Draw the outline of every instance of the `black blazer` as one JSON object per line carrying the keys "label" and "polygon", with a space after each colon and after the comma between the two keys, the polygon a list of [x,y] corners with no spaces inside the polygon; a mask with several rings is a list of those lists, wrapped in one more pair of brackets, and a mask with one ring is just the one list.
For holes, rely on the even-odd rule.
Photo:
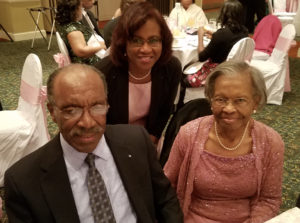
{"label": "black blazer", "polygon": [[[93,13],[89,10],[84,10],[88,13],[87,14],[89,17],[94,27],[94,29],[98,35],[101,35],[99,36],[103,37],[99,29],[97,20],[96,19]],[[90,27],[85,17],[83,16],[82,15],[82,20],[81,20],[83,24],[89,27]]]}
{"label": "black blazer", "polygon": [[[69,180],[61,146],[59,136],[56,137],[39,149],[19,161],[6,171],[5,176],[5,201],[7,213],[10,223],[24,222],[53,223],[80,223]],[[155,149],[143,127],[124,125],[116,125],[114,126],[107,126],[105,137],[110,148],[120,175],[132,206],[137,216],[138,222],[147,223],[154,223],[156,218],[160,222],[183,222],[183,216],[175,192],[168,181],[155,157]]]}
{"label": "black blazer", "polygon": [[[150,134],[159,138],[167,122],[170,115],[173,111],[174,102],[177,92],[182,72],[180,62],[176,57],[172,57],[168,63],[162,66],[154,65],[151,73],[152,77],[151,96],[150,110],[145,127]],[[109,56],[100,61],[94,66],[103,72],[106,78],[108,89],[108,102],[110,106],[107,116],[107,124],[127,124],[129,116],[128,112],[128,85],[129,81],[128,68],[128,64],[121,67],[116,67],[111,61]]]}

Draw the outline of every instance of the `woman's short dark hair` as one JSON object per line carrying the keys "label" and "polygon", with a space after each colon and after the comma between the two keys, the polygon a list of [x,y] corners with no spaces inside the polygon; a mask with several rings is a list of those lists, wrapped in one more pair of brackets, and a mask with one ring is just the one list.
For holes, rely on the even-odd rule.
{"label": "woman's short dark hair", "polygon": [[244,11],[242,4],[237,0],[227,0],[222,7],[218,18],[218,22],[220,23],[222,27],[227,27],[234,33],[243,31],[247,32],[246,26],[245,28],[244,26],[244,22],[245,18]]}
{"label": "woman's short dark hair", "polygon": [[149,2],[139,2],[131,5],[124,13],[120,18],[118,23],[114,31],[113,30],[110,52],[110,56],[112,61],[115,65],[120,66],[128,62],[126,55],[126,49],[127,41],[132,40],[135,32],[143,26],[149,19],[153,19],[157,22],[160,27],[160,32],[162,43],[162,52],[160,57],[157,63],[162,64],[166,63],[171,58],[172,52],[172,44],[173,38],[172,34],[167,25],[165,20],[157,9]]}
{"label": "woman's short dark hair", "polygon": [[81,1],[79,0],[57,0],[57,6],[56,21],[61,25],[69,23],[73,21],[76,21],[77,11],[78,7],[79,8]]}

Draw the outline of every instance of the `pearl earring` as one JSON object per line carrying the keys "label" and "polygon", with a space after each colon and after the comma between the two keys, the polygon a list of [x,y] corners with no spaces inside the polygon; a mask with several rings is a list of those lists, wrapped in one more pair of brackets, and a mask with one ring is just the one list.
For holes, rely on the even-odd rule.
{"label": "pearl earring", "polygon": [[254,109],[253,112],[255,115],[257,111]]}

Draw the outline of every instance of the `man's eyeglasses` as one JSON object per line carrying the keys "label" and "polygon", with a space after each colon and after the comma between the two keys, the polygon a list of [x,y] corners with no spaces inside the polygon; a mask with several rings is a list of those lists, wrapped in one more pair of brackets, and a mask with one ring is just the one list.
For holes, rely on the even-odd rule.
{"label": "man's eyeglasses", "polygon": [[[63,117],[63,118],[68,120],[70,119],[74,119],[72,120],[78,119],[82,116],[84,109],[85,108],[79,107],[69,107],[62,109],[58,108],[55,104],[55,107],[59,110]],[[104,115],[107,113],[109,106],[110,105],[104,104],[106,105],[101,104],[97,104],[88,108],[88,111],[91,116],[96,117],[100,115]]]}
{"label": "man's eyeglasses", "polygon": [[161,45],[161,38],[157,37],[152,37],[146,40],[143,39],[138,37],[134,37],[133,39],[129,40],[130,46],[135,47],[140,47],[144,46],[145,42],[147,42],[147,44],[151,47],[157,47]]}
{"label": "man's eyeglasses", "polygon": [[216,97],[212,99],[213,104],[219,107],[226,107],[230,102],[231,104],[232,105],[237,108],[241,108],[245,107],[249,104],[249,100],[245,98],[241,98],[229,99],[220,97]]}

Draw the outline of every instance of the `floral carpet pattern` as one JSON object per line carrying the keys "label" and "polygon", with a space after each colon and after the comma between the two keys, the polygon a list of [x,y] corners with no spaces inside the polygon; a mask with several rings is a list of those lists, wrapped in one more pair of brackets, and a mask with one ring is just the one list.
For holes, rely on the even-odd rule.
{"label": "floral carpet pattern", "polygon": [[[285,156],[284,169],[283,192],[283,202],[281,208],[282,212],[295,206],[296,199],[300,193],[300,58],[290,58],[290,73],[292,92],[284,93],[283,103],[281,106],[273,105],[268,105],[261,111],[254,115],[256,119],[270,126],[280,133],[285,143]],[[18,101],[20,81],[22,67],[26,57],[30,53],[34,53],[38,55],[41,61],[43,70],[43,82],[45,85],[49,75],[57,66],[53,58],[54,54],[59,52],[55,38],[53,38],[50,51],[47,50],[47,44],[41,39],[35,41],[34,49],[31,49],[31,41],[9,42],[0,42],[0,99],[2,103],[3,109],[8,110],[16,109]],[[48,113],[48,125],[51,138],[57,133],[57,127],[51,120]],[[3,197],[4,192],[2,187],[0,190],[0,196]],[[8,222],[5,215],[1,223]]]}

